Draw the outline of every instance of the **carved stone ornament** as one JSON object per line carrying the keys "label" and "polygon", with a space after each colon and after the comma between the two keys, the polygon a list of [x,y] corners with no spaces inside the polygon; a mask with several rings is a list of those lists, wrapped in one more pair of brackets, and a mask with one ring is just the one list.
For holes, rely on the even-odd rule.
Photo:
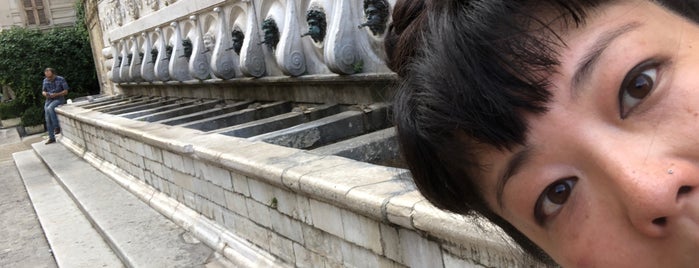
{"label": "carved stone ornament", "polygon": [[279,43],[276,47],[275,56],[277,63],[284,74],[294,77],[304,75],[306,72],[306,60],[301,35],[301,30],[299,26],[297,6],[294,1],[288,1],[286,8],[286,14],[283,25],[284,27],[281,34]]}
{"label": "carved stone ornament", "polygon": [[[190,52],[188,69],[192,77],[201,80],[209,79],[211,77],[210,62],[211,49],[207,48],[206,39],[202,34],[202,22],[198,19],[196,15],[191,15],[190,19],[194,24],[194,40]],[[212,40],[209,40],[210,45],[213,46]],[[187,49],[185,44],[185,54],[187,54]]]}
{"label": "carved stone ornament", "polygon": [[231,79],[235,77],[235,66],[238,65],[237,58],[229,50],[232,46],[232,40],[226,37],[230,31],[227,19],[227,15],[224,9],[217,6],[213,11],[218,13],[218,21],[217,38],[211,60],[211,68],[216,77],[223,79]]}
{"label": "carved stone ornament", "polygon": [[[154,69],[156,78],[161,81],[166,81],[170,80],[169,65],[170,56],[172,47],[168,45],[165,36],[165,32],[160,28],[156,28],[156,32],[158,33],[159,37],[159,41],[157,50],[158,52],[157,57],[155,61]],[[168,54],[168,46],[170,51]]]}
{"label": "carved stone ornament", "polygon": [[245,33],[246,38],[243,43],[240,56],[240,66],[241,70],[246,76],[261,77],[265,75],[266,71],[266,65],[263,47],[259,45],[261,42],[259,33],[260,31],[257,17],[255,13],[255,9],[254,5],[248,5]]}
{"label": "carved stone ornament", "polygon": [[157,57],[157,49],[153,48],[150,34],[143,32],[142,36],[144,39],[144,52],[141,58],[142,62],[141,66],[141,73],[142,79],[146,81],[151,82],[155,80],[154,64]]}
{"label": "carved stone ornament", "polygon": [[146,0],[146,5],[148,5],[153,11],[157,11],[159,8],[159,1],[157,0]]}
{"label": "carved stone ornament", "polygon": [[234,50],[236,54],[240,55],[241,50],[244,42],[245,36],[243,32],[239,29],[236,29],[231,32],[233,46],[230,48]]}
{"label": "carved stone ornament", "polygon": [[301,36],[310,36],[316,43],[320,43],[324,40],[326,33],[327,26],[326,17],[325,13],[321,10],[317,9],[312,9],[307,11],[306,18],[308,26],[308,31]]}
{"label": "carved stone ornament", "polygon": [[141,65],[142,57],[143,53],[141,53],[141,48],[139,43],[139,39],[134,36],[130,38],[132,44],[131,51],[128,55],[129,59],[129,74],[133,81],[137,82],[142,81]]}
{"label": "carved stone ornament", "polygon": [[174,36],[173,45],[171,51],[169,66],[169,70],[171,78],[178,81],[184,81],[191,80],[192,78],[189,71],[189,57],[187,54],[187,46],[189,46],[189,52],[191,57],[191,40],[184,41],[186,40],[182,37],[180,22],[173,22],[169,25],[174,28]]}
{"label": "carved stone ornament", "polygon": [[263,21],[262,30],[264,34],[264,40],[260,43],[267,45],[267,47],[274,51],[280,39],[280,35],[278,27],[274,19],[272,18],[268,18]]}
{"label": "carved stone ornament", "polygon": [[141,4],[140,0],[125,0],[125,5],[126,13],[134,20],[138,19],[140,14],[139,13],[139,12],[141,8]]}
{"label": "carved stone ornament", "polygon": [[113,63],[112,66],[110,80],[116,83],[117,83],[121,82],[120,75],[121,56],[119,54],[118,44],[114,41],[111,45],[111,51],[113,59]]}
{"label": "carved stone ornament", "polygon": [[386,24],[388,20],[389,14],[389,3],[385,0],[364,0],[364,10],[366,22],[360,25],[359,24],[359,28],[367,27],[371,30],[374,35],[378,35],[383,34],[386,28]]}

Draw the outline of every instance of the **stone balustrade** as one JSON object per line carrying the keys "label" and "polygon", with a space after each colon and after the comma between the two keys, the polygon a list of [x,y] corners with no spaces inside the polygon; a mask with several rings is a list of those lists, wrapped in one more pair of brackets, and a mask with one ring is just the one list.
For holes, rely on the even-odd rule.
{"label": "stone balustrade", "polygon": [[324,75],[328,74],[391,73],[383,61],[383,37],[390,20],[390,7],[393,1],[379,0],[245,0],[230,1],[214,0],[198,1],[113,0],[101,2],[98,6],[103,26],[105,47],[102,54],[110,71],[109,79],[118,84],[128,83],[203,80],[216,79],[225,80],[246,77]]}

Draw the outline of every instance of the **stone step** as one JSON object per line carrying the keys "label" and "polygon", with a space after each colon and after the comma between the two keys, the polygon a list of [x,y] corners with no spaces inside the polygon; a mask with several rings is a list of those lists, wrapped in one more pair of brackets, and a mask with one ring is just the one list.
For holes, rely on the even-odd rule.
{"label": "stone step", "polygon": [[13,153],[13,157],[40,223],[44,231],[57,264],[60,267],[124,267],[121,261],[93,227],[90,222],[83,214],[78,207],[50,173],[48,169],[33,150]]}
{"label": "stone step", "polygon": [[197,240],[189,233],[159,213],[98,170],[60,144],[45,145],[41,142],[31,145],[42,160],[52,171],[56,178],[64,187],[76,203],[127,267],[203,267],[215,265],[226,265],[227,261],[219,259],[213,250]]}

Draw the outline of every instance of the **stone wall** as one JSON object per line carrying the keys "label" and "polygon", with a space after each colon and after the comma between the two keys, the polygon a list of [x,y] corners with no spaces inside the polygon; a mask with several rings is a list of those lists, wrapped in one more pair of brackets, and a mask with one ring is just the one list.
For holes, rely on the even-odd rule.
{"label": "stone wall", "polygon": [[[208,134],[195,130],[136,121],[71,105],[58,108],[63,130],[62,142],[87,159],[99,159],[91,162],[103,170],[111,167],[124,175],[149,185],[149,199],[158,194],[168,199],[157,203],[183,204],[216,226],[213,238],[199,237],[216,249],[225,252],[227,247],[220,237],[236,236],[273,255],[276,261],[301,267],[339,267],[344,266],[377,267],[527,267],[538,265],[523,256],[499,230],[481,219],[448,214],[433,207],[414,189],[405,170],[373,165],[340,157],[315,154],[311,152],[217,134]],[[164,209],[166,216],[177,218],[169,209]],[[179,225],[191,226],[185,221],[174,219]]]}

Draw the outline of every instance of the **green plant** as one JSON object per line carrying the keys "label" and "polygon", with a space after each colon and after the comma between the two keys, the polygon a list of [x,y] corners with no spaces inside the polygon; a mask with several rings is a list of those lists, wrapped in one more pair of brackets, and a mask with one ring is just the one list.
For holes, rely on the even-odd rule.
{"label": "green plant", "polygon": [[16,92],[16,99],[21,107],[42,106],[44,99],[41,93],[43,70],[47,67],[56,68],[58,75],[65,77],[70,87],[70,97],[74,97],[99,93],[99,87],[87,30],[85,24],[82,2],[76,2],[78,21],[73,27],[53,29],[46,31],[16,27],[0,31],[0,81],[0,85],[10,86]]}
{"label": "green plant", "polygon": [[363,60],[360,60],[353,64],[353,69],[354,73],[361,73],[363,70],[364,64]]}
{"label": "green plant", "polygon": [[22,115],[21,121],[23,126],[29,126],[40,125],[44,123],[45,121],[44,116],[44,112],[43,108],[33,106],[27,109],[26,109]]}
{"label": "green plant", "polygon": [[18,102],[12,101],[11,102],[1,103],[0,104],[0,119],[5,120],[3,119],[15,118],[20,117],[22,113],[22,109],[18,104]]}

